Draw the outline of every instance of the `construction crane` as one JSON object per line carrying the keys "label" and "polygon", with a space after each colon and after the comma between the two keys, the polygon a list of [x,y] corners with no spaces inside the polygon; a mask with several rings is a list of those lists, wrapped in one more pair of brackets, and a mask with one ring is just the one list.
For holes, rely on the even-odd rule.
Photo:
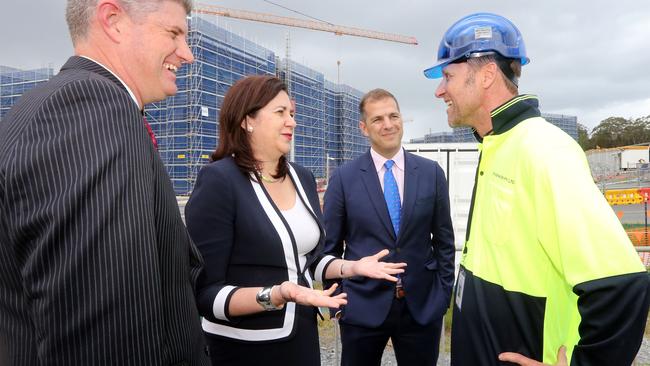
{"label": "construction crane", "polygon": [[193,12],[201,14],[207,14],[228,17],[238,19],[254,21],[302,28],[333,33],[337,35],[347,35],[374,39],[413,45],[417,45],[418,43],[415,37],[386,33],[374,31],[351,27],[335,25],[330,23],[280,16],[269,14],[228,8],[198,3],[193,8]]}

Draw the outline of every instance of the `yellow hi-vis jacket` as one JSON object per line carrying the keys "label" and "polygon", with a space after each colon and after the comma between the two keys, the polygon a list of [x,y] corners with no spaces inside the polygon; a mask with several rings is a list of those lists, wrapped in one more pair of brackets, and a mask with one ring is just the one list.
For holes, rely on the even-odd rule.
{"label": "yellow hi-vis jacket", "polygon": [[648,310],[648,275],[615,214],[594,183],[583,151],[571,137],[539,116],[536,97],[522,94],[492,112],[494,133],[483,138],[468,233],[456,288],[452,335],[452,365],[498,365],[497,355],[502,352],[518,352],[548,364],[555,364],[559,347],[565,345],[571,365],[630,365],[639,348]]}

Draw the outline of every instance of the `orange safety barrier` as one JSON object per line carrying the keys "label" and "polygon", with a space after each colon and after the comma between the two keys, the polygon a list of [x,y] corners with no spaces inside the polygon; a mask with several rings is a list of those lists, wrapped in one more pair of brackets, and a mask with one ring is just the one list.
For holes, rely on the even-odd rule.
{"label": "orange safety barrier", "polygon": [[638,193],[642,196],[645,202],[648,202],[650,199],[650,187],[643,187],[645,188],[640,188],[638,189]]}
{"label": "orange safety barrier", "polygon": [[648,244],[650,236],[650,231],[646,232],[642,227],[641,229],[630,230],[630,229],[626,230],[626,232],[630,240],[634,246],[649,246]]}
{"label": "orange safety barrier", "polygon": [[[605,190],[605,196],[607,200],[610,205],[624,205],[639,204],[644,202],[644,196],[640,193],[641,189],[622,189],[618,190]],[[650,188],[644,188],[643,194],[650,196]]]}
{"label": "orange safety barrier", "polygon": [[[642,247],[649,246],[650,233],[643,229],[629,230],[629,228],[626,232],[632,243],[635,247]],[[643,252],[639,251],[638,254],[641,261],[647,269],[650,267],[650,252]]]}

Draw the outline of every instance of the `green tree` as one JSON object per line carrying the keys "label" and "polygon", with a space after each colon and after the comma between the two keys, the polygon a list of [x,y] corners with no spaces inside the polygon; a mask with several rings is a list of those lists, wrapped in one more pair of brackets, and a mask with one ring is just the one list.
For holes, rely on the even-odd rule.
{"label": "green tree", "polygon": [[585,151],[594,148],[594,147],[589,137],[589,132],[586,126],[583,125],[579,123],[577,124],[578,136],[578,142],[579,144]]}
{"label": "green tree", "polygon": [[621,117],[610,117],[600,122],[601,123],[592,130],[590,139],[594,147],[607,148],[621,146],[625,146],[624,137],[624,131],[630,122],[626,119]]}
{"label": "green tree", "polygon": [[633,119],[627,119],[620,117],[611,117],[604,120],[597,126],[592,131],[590,138],[592,144],[602,148],[626,146],[650,142],[650,116]]}
{"label": "green tree", "polygon": [[587,150],[595,148],[605,148],[618,147],[646,143],[650,143],[650,114],[649,116],[633,119],[627,119],[620,117],[610,117],[602,121],[589,133],[587,129],[584,125],[578,124],[578,142],[583,149]]}

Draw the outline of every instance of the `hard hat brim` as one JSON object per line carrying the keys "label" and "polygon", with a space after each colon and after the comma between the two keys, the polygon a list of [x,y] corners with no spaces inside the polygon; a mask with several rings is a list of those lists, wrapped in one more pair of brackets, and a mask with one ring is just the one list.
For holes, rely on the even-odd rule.
{"label": "hard hat brim", "polygon": [[443,75],[442,71],[448,64],[448,62],[444,62],[446,63],[436,65],[427,69],[426,68],[423,72],[425,77],[429,79],[437,79],[442,77]]}
{"label": "hard hat brim", "polygon": [[439,60],[436,64],[429,68],[424,70],[423,72],[426,78],[431,79],[435,79],[443,77],[443,71],[446,66],[450,64],[463,57],[462,55],[456,57]]}
{"label": "hard hat brim", "polygon": [[[433,66],[423,71],[425,77],[429,79],[437,79],[442,77],[444,68],[450,64],[463,57],[458,55],[458,57],[447,59],[443,61],[439,62]],[[527,57],[521,57],[520,60],[522,66],[527,65],[531,60]]]}

